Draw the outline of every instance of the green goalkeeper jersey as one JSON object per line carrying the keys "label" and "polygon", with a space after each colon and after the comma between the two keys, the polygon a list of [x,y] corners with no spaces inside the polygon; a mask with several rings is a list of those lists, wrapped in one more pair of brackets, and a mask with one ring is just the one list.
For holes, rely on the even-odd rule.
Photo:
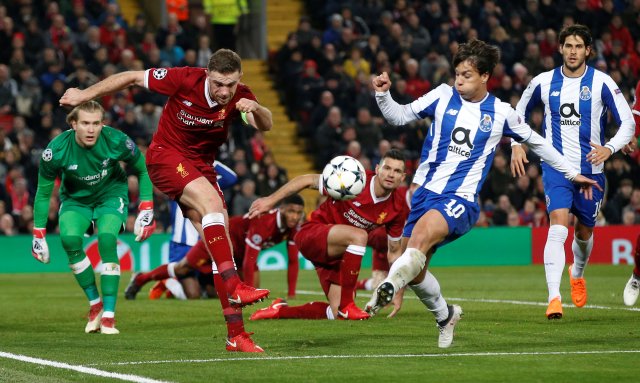
{"label": "green goalkeeper jersey", "polygon": [[134,166],[139,178],[140,190],[140,200],[152,200],[152,186],[144,162],[144,158],[136,145],[125,133],[108,126],[104,126],[94,146],[87,148],[83,148],[76,142],[74,129],[70,129],[62,133],[52,140],[42,154],[40,162],[38,190],[36,194],[34,210],[35,227],[44,227],[47,218],[49,201],[54,180],[61,176],[60,198],[62,202],[70,198],[82,204],[89,206],[94,206],[107,197],[121,196],[127,200],[128,190],[127,175],[118,161],[123,161]]}

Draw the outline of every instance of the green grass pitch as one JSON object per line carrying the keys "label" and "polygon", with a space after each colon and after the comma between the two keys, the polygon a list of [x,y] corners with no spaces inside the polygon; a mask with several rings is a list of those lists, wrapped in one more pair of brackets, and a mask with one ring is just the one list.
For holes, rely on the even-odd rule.
{"label": "green grass pitch", "polygon": [[[636,308],[628,308],[622,304],[622,291],[631,271],[629,266],[588,265],[586,274],[589,297],[587,307],[579,309],[570,304],[568,275],[563,275],[564,319],[550,322],[545,316],[546,289],[543,266],[516,267],[439,267],[432,270],[439,280],[445,297],[463,308],[464,316],[457,328],[453,347],[445,350],[437,349],[437,330],[432,316],[409,290],[405,296],[405,304],[396,318],[387,319],[384,314],[362,322],[286,320],[248,322],[249,313],[266,306],[265,302],[245,309],[246,330],[255,332],[254,338],[267,352],[261,355],[225,352],[225,329],[218,300],[179,301],[166,299],[149,301],[144,288],[135,301],[127,301],[121,295],[130,275],[123,275],[116,317],[120,335],[83,334],[87,303],[71,274],[0,274],[0,382],[113,382],[117,381],[168,382],[465,382],[636,382],[640,363],[640,301]],[[323,299],[314,271],[300,271],[299,296],[290,305]],[[272,290],[271,299],[285,294],[286,277],[284,272],[261,272],[262,285]],[[37,359],[37,364],[15,359],[18,355]],[[362,307],[369,294],[360,292],[357,302]],[[43,364],[42,360],[65,364],[52,366]]]}

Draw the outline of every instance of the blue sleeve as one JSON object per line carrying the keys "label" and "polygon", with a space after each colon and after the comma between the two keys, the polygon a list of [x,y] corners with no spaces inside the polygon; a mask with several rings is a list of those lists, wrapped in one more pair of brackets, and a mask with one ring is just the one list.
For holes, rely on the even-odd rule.
{"label": "blue sleeve", "polygon": [[218,176],[218,184],[221,189],[225,189],[232,186],[237,183],[238,178],[235,172],[230,168],[223,164],[218,161],[214,161],[214,169]]}

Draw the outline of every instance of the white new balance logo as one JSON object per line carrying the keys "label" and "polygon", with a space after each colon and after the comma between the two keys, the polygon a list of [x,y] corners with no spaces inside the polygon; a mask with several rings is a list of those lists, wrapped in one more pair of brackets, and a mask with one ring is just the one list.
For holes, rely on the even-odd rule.
{"label": "white new balance logo", "polygon": [[191,102],[187,100],[183,100],[182,102],[187,106],[192,106],[192,102]]}
{"label": "white new balance logo", "polygon": [[560,95],[560,91],[556,91],[558,90],[554,91],[550,94],[550,96],[555,97],[559,96]]}
{"label": "white new balance logo", "polygon": [[73,164],[68,166],[68,170],[77,170],[78,166],[77,164]]}
{"label": "white new balance logo", "polygon": [[450,109],[445,113],[453,116],[456,116],[458,112],[458,110],[454,109]]}
{"label": "white new balance logo", "polygon": [[231,342],[230,340],[227,340],[227,345],[228,345],[235,348],[236,346],[237,348],[237,342],[235,341]]}

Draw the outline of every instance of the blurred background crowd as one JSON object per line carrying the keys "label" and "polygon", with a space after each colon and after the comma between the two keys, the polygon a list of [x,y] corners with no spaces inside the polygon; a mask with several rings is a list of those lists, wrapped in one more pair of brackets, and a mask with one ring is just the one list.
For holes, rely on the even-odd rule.
{"label": "blurred background crowd", "polygon": [[[640,0],[528,0],[524,1],[476,0],[363,0],[335,1],[305,0],[306,13],[280,50],[269,52],[269,70],[290,118],[294,120],[318,171],[335,155],[347,154],[359,159],[367,168],[374,168],[385,151],[396,146],[407,153],[408,181],[416,167],[429,120],[394,128],[384,122],[371,89],[371,75],[386,71],[393,77],[392,97],[400,103],[409,103],[442,83],[453,83],[451,59],[461,43],[475,37],[499,46],[503,56],[488,85],[497,97],[515,106],[531,77],[562,64],[556,36],[563,26],[578,23],[589,26],[594,36],[594,54],[588,64],[608,73],[616,81],[628,101],[632,103],[640,69]],[[126,23],[115,0],[71,0],[51,1],[13,0],[0,3],[0,235],[31,234],[39,158],[49,141],[66,128],[66,111],[56,102],[68,87],[85,88],[119,71],[178,66],[206,66],[210,53],[221,47],[236,48],[234,35],[219,29],[206,11],[206,2],[197,2],[205,10],[186,15],[172,6],[189,1],[167,1],[168,15],[161,25],[153,28],[144,15],[137,16],[132,26]],[[513,178],[509,170],[510,146],[508,140],[501,142],[480,197],[482,214],[477,226],[543,226],[548,225],[538,159],[530,151],[527,177]],[[228,144],[222,150],[219,160],[238,173],[239,183],[224,192],[231,215],[243,214],[258,196],[268,195],[288,180],[286,168],[277,162],[261,135],[240,125],[234,125]],[[598,225],[640,223],[640,155],[625,156],[618,153],[605,164],[608,186]],[[133,88],[101,99],[107,113],[105,124],[120,129],[131,136],[144,153],[156,128],[165,98],[140,88]],[[170,230],[169,210],[165,195],[155,194],[158,230]],[[138,203],[136,177],[130,176],[130,211],[132,225]],[[56,232],[58,203],[55,194],[49,216],[48,232]],[[535,110],[530,123],[538,132],[542,123],[542,110]],[[612,136],[618,127],[610,121],[607,136]]]}

